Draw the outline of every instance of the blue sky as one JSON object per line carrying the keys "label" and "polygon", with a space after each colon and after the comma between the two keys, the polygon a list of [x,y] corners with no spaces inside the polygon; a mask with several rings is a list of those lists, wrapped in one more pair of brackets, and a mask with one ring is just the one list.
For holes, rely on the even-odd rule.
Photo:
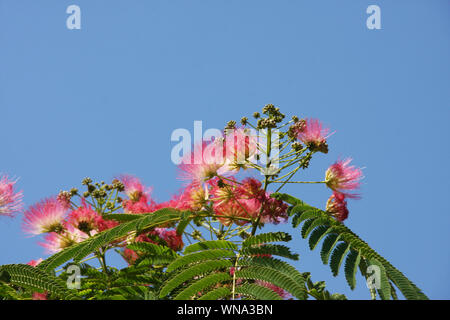
{"label": "blue sky", "polygon": [[[350,216],[345,223],[434,299],[450,299],[449,208],[448,201],[450,174],[448,140],[450,136],[450,3],[446,1],[273,1],[162,1],[61,1],[0,0],[0,171],[20,177],[18,187],[24,191],[26,205],[75,186],[86,176],[106,181],[121,173],[135,174],[154,189],[154,197],[165,201],[182,186],[176,178],[176,168],[170,159],[172,131],[178,128],[193,130],[193,120],[202,120],[205,128],[222,128],[227,121],[250,115],[269,102],[278,105],[285,114],[319,118],[336,133],[329,139],[330,154],[316,156],[303,179],[320,180],[327,167],[339,157],[353,156],[355,165],[364,167],[363,199],[349,202]],[[0,264],[24,262],[46,256],[35,238],[28,238],[20,231],[20,216],[15,219],[0,218]],[[343,276],[333,277],[328,267],[321,264],[318,250],[311,253],[296,229],[292,244],[301,257],[296,266],[303,271],[311,271],[314,280],[326,280],[329,291],[345,293],[349,298],[368,299],[370,295],[361,277],[354,292],[349,289]],[[322,209],[330,192],[322,185],[304,186],[294,185],[285,190]],[[66,9],[71,3],[81,7],[81,30],[68,30]],[[381,7],[381,30],[368,30],[366,9],[371,3]],[[290,230],[289,225],[276,227]]]}

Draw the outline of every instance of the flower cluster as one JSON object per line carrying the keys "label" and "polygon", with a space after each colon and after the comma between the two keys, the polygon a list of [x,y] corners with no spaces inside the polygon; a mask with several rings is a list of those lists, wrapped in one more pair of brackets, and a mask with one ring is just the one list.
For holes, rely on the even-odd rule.
{"label": "flower cluster", "polygon": [[19,212],[22,208],[22,199],[23,195],[22,192],[17,192],[13,189],[16,182],[11,180],[5,175],[0,175],[0,216],[14,216],[15,213]]}
{"label": "flower cluster", "polygon": [[45,234],[45,240],[41,245],[46,248],[48,252],[52,253],[57,252],[76,243],[80,242],[102,231],[113,227],[117,224],[113,221],[107,221],[97,212],[82,198],[81,206],[67,207],[65,203],[61,201],[61,197],[52,197],[43,200],[29,207],[24,213],[22,227],[25,232],[34,235]]}
{"label": "flower cluster", "polygon": [[331,213],[339,222],[348,218],[348,212],[346,198],[359,199],[359,194],[352,193],[350,192],[360,187],[360,181],[362,178],[362,170],[350,165],[351,159],[346,159],[344,160],[339,160],[328,168],[325,175],[325,182],[328,187],[333,190],[333,193],[327,202],[326,208],[327,212]]}
{"label": "flower cluster", "polygon": [[[324,181],[292,181],[293,177],[308,167],[313,155],[329,153],[328,140],[331,131],[316,119],[300,119],[294,116],[290,121],[283,123],[285,116],[274,105],[266,105],[261,113],[255,113],[256,125],[252,125],[247,117],[241,119],[242,127],[236,127],[236,121],[229,121],[221,137],[197,144],[183,156],[179,168],[179,179],[183,181],[182,189],[166,201],[157,201],[152,194],[152,189],[144,185],[139,178],[126,174],[118,176],[109,183],[95,183],[88,177],[81,182],[87,188],[83,193],[74,188],[69,191],[61,191],[58,195],[44,199],[30,206],[23,214],[23,230],[30,235],[44,235],[42,245],[49,253],[54,253],[86,240],[119,225],[128,219],[136,219],[136,215],[149,215],[166,208],[174,209],[188,214],[189,218],[185,225],[170,222],[130,232],[93,252],[106,272],[105,251],[115,248],[129,265],[139,265],[145,258],[143,248],[166,250],[172,254],[183,249],[185,241],[191,243],[197,240],[204,241],[208,236],[212,239],[227,240],[252,236],[266,224],[279,224],[288,220],[288,205],[273,194],[289,183],[319,183],[328,187],[333,192],[326,204],[326,212],[340,222],[348,218],[347,200],[360,198],[354,190],[359,189],[363,171],[350,164],[351,159],[339,160],[326,169]],[[3,176],[0,180],[0,215],[11,215],[20,209],[22,193],[15,193],[13,187],[14,183]],[[286,291],[268,282],[256,280],[255,284],[269,288],[283,298],[290,298]],[[43,299],[47,297],[45,293],[35,293],[32,298]],[[263,133],[264,139],[255,133],[255,129]],[[36,266],[40,261],[30,261],[30,265]],[[235,267],[229,270],[234,277]],[[262,157],[266,162],[260,163]]]}

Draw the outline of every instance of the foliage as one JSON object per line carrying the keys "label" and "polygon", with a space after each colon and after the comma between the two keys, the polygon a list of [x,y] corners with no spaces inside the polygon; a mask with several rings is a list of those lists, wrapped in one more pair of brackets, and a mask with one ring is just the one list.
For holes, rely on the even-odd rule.
{"label": "foliage", "polygon": [[[323,181],[292,181],[294,176],[308,167],[314,155],[328,152],[328,131],[318,120],[293,118],[284,123],[285,115],[272,105],[266,105],[261,114],[255,112],[256,126],[244,117],[239,128],[233,120],[228,123],[223,137],[201,145],[201,163],[180,163],[181,176],[189,181],[182,191],[167,202],[158,203],[152,199],[149,191],[137,178],[126,175],[114,179],[110,184],[93,182],[89,177],[81,181],[87,191],[81,192],[75,188],[31,206],[24,212],[24,230],[34,234],[45,234],[43,245],[54,254],[42,261],[0,266],[0,298],[6,299],[154,300],[159,299],[192,300],[228,299],[253,300],[307,299],[328,300],[347,299],[343,294],[328,292],[324,281],[313,282],[310,273],[297,270],[291,263],[299,260],[299,254],[291,249],[292,235],[285,232],[263,232],[265,225],[290,221],[294,230],[307,240],[311,251],[320,246],[321,261],[329,266],[334,277],[342,273],[350,288],[355,289],[358,272],[368,281],[371,299],[397,299],[396,288],[408,299],[427,299],[424,293],[410,280],[342,223],[348,217],[347,200],[360,197],[354,193],[362,176],[361,170],[350,165],[350,159],[337,161],[328,168]],[[301,200],[280,191],[287,183],[316,183],[326,185],[332,192],[324,210],[310,206]],[[13,182],[3,179],[5,195],[0,194],[0,208],[9,215],[21,205],[12,191]],[[128,267],[120,269],[107,265],[106,252],[115,251],[127,261]],[[252,176],[239,179],[237,171],[259,173],[263,178],[261,182]],[[204,152],[214,146],[214,154]],[[265,138],[255,137],[256,130]],[[193,151],[191,160],[197,157]]]}

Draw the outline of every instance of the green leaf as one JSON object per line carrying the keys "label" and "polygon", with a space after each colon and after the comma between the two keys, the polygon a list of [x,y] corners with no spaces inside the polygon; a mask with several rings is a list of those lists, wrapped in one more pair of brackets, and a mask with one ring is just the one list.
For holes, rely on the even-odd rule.
{"label": "green leaf", "polygon": [[357,272],[361,257],[361,255],[359,251],[351,250],[347,257],[344,268],[346,280],[353,291],[356,285],[356,272]]}
{"label": "green leaf", "polygon": [[302,238],[306,239],[306,234],[309,229],[309,228],[315,220],[316,219],[309,219],[305,221],[301,230],[301,234]]}
{"label": "green leaf", "polygon": [[288,233],[282,232],[271,232],[269,233],[264,233],[253,236],[248,237],[243,243],[242,245],[243,247],[247,247],[256,245],[261,244],[265,244],[269,242],[281,242],[279,241],[287,242],[291,240],[292,238]]}
{"label": "green leaf", "polygon": [[330,267],[334,276],[337,276],[339,272],[340,267],[345,257],[345,256],[350,249],[350,245],[344,242],[340,242],[336,247],[333,252],[331,256],[330,263]]}
{"label": "green leaf", "polygon": [[[304,238],[313,230],[320,228],[317,233],[313,232],[310,237],[309,242],[311,248],[315,248],[321,237],[323,229],[321,226],[330,226],[333,228],[327,232],[328,234],[323,242],[321,253],[321,257],[324,264],[328,264],[330,254],[338,242],[342,241],[348,244],[351,249],[360,252],[361,262],[367,259],[376,259],[383,265],[388,279],[392,281],[407,299],[429,299],[417,286],[379,254],[341,222],[337,221],[324,211],[310,206],[300,200],[285,194],[276,194],[275,197],[284,200],[292,205],[289,210],[290,214],[294,216],[292,220],[293,226],[297,227],[305,220],[301,232]],[[343,258],[343,256],[335,257],[332,269],[337,273],[341,262],[338,258]]]}
{"label": "green leaf", "polygon": [[70,299],[77,299],[74,293],[67,289],[65,283],[58,278],[42,271],[32,266],[23,264],[12,264],[8,265],[4,265],[0,267],[0,273],[8,274],[9,283],[22,287],[41,292],[47,292],[59,298],[67,300]]}
{"label": "green leaf", "polygon": [[168,273],[177,269],[185,266],[192,263],[200,262],[206,260],[214,260],[220,258],[226,258],[235,257],[235,253],[233,251],[221,249],[211,249],[211,250],[196,252],[188,254],[184,256],[178,258],[170,264],[168,265],[167,269]]}
{"label": "green leaf", "polygon": [[212,271],[225,268],[230,268],[233,264],[228,260],[215,260],[213,261],[207,261],[193,266],[177,274],[173,277],[167,281],[161,289],[160,293],[160,297],[163,297],[167,295],[180,285],[187,281],[192,279],[197,276],[206,274]]}
{"label": "green leaf", "polygon": [[153,254],[158,255],[167,256],[175,258],[179,256],[178,255],[175,251],[170,248],[166,246],[153,244],[154,243],[144,242],[137,242],[126,245],[128,246],[126,247],[132,250],[139,251],[145,254]]}
{"label": "green leaf", "polygon": [[282,245],[265,244],[267,245],[261,245],[257,247],[249,247],[241,249],[241,256],[252,256],[271,255],[283,257],[294,260],[298,260],[300,256],[296,253],[292,253],[289,247]]}
{"label": "green leaf", "polygon": [[276,199],[281,200],[290,204],[293,205],[293,206],[299,204],[297,203],[302,203],[302,201],[288,194],[280,193],[274,193],[270,196]]}
{"label": "green leaf", "polygon": [[245,296],[249,296],[255,299],[260,300],[282,300],[282,298],[276,293],[272,290],[266,287],[260,285],[247,283],[236,287],[235,292],[236,294],[240,294]]}
{"label": "green leaf", "polygon": [[268,267],[278,271],[293,279],[293,280],[306,289],[305,284],[306,279],[296,268],[284,261],[270,257],[264,256],[262,257],[243,258],[238,261],[238,266],[259,266]]}
{"label": "green leaf", "polygon": [[197,242],[193,244],[186,247],[184,251],[185,254],[191,253],[193,252],[211,249],[224,249],[237,250],[237,245],[229,241],[223,240],[212,240],[210,241],[205,241]]}
{"label": "green leaf", "polygon": [[103,219],[108,220],[114,220],[118,222],[127,222],[142,218],[141,214],[121,214],[115,213],[117,214],[106,214],[102,216]]}
{"label": "green leaf", "polygon": [[326,227],[330,226],[327,223],[328,219],[324,218],[316,218],[318,219],[314,219],[314,221],[310,224],[308,224],[308,226],[304,231],[302,228],[302,236],[303,238],[307,238],[308,236],[315,228],[320,227]]}
{"label": "green leaf", "polygon": [[193,218],[190,212],[183,212],[179,223],[176,229],[176,231],[178,235],[182,235],[184,232],[189,223],[192,219]]}
{"label": "green leaf", "polygon": [[224,287],[219,287],[203,295],[198,299],[201,300],[217,300],[221,299],[226,298],[232,294],[230,290],[228,288]]}
{"label": "green leaf", "polygon": [[337,243],[340,239],[340,236],[336,234],[329,234],[325,239],[322,246],[321,253],[321,257],[323,264],[328,264],[329,257],[333,249]]}
{"label": "green leaf", "polygon": [[295,297],[304,301],[307,297],[306,289],[300,284],[295,281],[291,278],[280,272],[271,268],[258,266],[253,266],[251,267],[247,267],[235,272],[236,278],[247,279],[259,280],[267,282],[277,286],[285,290],[290,293]]}
{"label": "green leaf", "polygon": [[313,230],[309,238],[309,246],[311,250],[314,250],[315,248],[322,239],[331,231],[332,231],[332,227],[324,226],[322,225]]}
{"label": "green leaf", "polygon": [[198,293],[214,285],[216,285],[222,282],[229,281],[232,279],[229,272],[223,272],[221,273],[214,273],[207,276],[196,281],[186,288],[179,293],[174,298],[174,300],[186,300],[190,299]]}

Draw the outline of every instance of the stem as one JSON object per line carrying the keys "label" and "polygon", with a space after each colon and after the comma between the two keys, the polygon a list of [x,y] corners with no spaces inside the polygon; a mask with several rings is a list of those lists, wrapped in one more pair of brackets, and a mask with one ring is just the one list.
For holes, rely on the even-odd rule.
{"label": "stem", "polygon": [[239,252],[236,257],[236,261],[235,262],[233,275],[232,292],[232,300],[235,300],[235,291],[236,277],[236,273],[238,264],[239,256],[240,258]]}
{"label": "stem", "polygon": [[272,183],[302,183],[311,184],[326,183],[326,181],[283,181],[285,182],[281,181],[272,181]]}
{"label": "stem", "polygon": [[[266,157],[267,158],[266,169],[268,169],[269,168],[271,163],[270,159],[271,151],[271,128],[268,128],[267,135]],[[264,207],[264,203],[262,203],[261,206],[260,212],[259,212],[257,220],[253,223],[253,227],[251,232],[251,236],[254,236],[256,232],[258,224],[259,224],[261,217],[262,212]],[[268,179],[269,175],[265,175],[264,184],[264,193],[266,192],[268,185]]]}

